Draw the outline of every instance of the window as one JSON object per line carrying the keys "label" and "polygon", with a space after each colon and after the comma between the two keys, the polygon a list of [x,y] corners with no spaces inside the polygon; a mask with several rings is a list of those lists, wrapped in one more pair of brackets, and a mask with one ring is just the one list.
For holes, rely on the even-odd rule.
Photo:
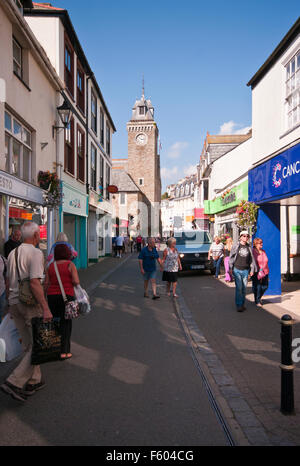
{"label": "window", "polygon": [[99,176],[100,174],[99,181],[99,191],[101,196],[103,196],[104,188],[103,183],[104,185],[104,161],[102,156],[100,156],[100,170]]}
{"label": "window", "polygon": [[93,131],[97,134],[97,100],[92,90],[91,95],[91,127]]}
{"label": "window", "polygon": [[74,175],[74,121],[72,118],[65,132],[65,170],[69,173],[73,175]]}
{"label": "window", "polygon": [[292,128],[300,123],[300,50],[290,61],[286,66],[286,91],[287,113],[287,125],[288,129]]}
{"label": "window", "polygon": [[106,151],[107,155],[110,155],[110,128],[107,122],[106,125]]}
{"label": "window", "polygon": [[100,143],[101,143],[103,147],[104,145],[104,113],[101,107],[100,112]]}
{"label": "window", "polygon": [[13,36],[13,69],[16,74],[21,78],[22,78],[22,48],[15,38]]}
{"label": "window", "polygon": [[143,186],[144,184],[144,178],[139,178],[138,181],[139,186]]}
{"label": "window", "polygon": [[139,113],[140,115],[144,115],[146,113],[145,110],[146,108],[144,106],[140,106],[139,109]]}
{"label": "window", "polygon": [[119,198],[119,204],[124,206],[125,204],[126,206],[126,193],[122,192],[121,191]]}
{"label": "window", "polygon": [[83,131],[78,125],[77,127],[77,179],[84,182],[85,178],[85,164],[84,155],[85,151],[84,148],[84,144],[85,136]]}
{"label": "window", "polygon": [[110,166],[108,165],[106,165],[106,199],[110,200],[109,199],[109,194],[108,189],[107,189],[110,184]]}
{"label": "window", "polygon": [[5,168],[7,172],[16,176],[28,182],[31,182],[32,150],[32,136],[30,130],[23,125],[11,114],[5,111],[5,158],[6,166]]}
{"label": "window", "polygon": [[83,113],[85,113],[84,104],[84,73],[79,62],[77,62],[77,104],[80,109]]}
{"label": "window", "polygon": [[91,144],[91,188],[95,190],[96,192],[97,188],[96,179],[97,159],[97,149],[93,146],[95,145]]}
{"label": "window", "polygon": [[74,64],[73,49],[66,35],[65,37],[65,83],[68,90],[71,94],[73,97],[74,93]]}

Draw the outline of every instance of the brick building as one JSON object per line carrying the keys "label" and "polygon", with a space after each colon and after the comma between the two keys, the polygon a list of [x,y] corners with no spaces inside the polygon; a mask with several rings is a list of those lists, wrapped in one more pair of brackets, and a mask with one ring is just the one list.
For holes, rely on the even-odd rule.
{"label": "brick building", "polygon": [[130,120],[127,124],[128,140],[128,159],[112,159],[112,181],[118,188],[118,193],[113,196],[113,205],[115,214],[117,229],[124,234],[130,233],[134,236],[140,234],[145,237],[150,235],[155,236],[161,232],[160,207],[161,193],[160,162],[160,157],[158,151],[158,137],[159,133],[157,125],[154,120],[154,109],[150,100],[146,99],[143,92],[140,100],[135,102],[132,112],[132,116]]}

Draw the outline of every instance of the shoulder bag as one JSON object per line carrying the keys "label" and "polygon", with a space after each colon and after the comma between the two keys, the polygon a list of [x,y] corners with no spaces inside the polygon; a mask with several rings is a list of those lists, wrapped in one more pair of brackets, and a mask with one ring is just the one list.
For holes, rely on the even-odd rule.
{"label": "shoulder bag", "polygon": [[22,280],[21,281],[18,263],[18,251],[19,247],[17,247],[15,253],[15,259],[16,269],[18,277],[19,289],[19,300],[23,303],[29,306],[35,306],[38,304],[31,290],[30,283],[30,278],[28,277]]}
{"label": "shoulder bag", "polygon": [[65,319],[74,319],[79,317],[79,305],[78,301],[68,301],[64,289],[58,269],[56,261],[54,261],[54,266],[57,278],[60,288],[61,292],[65,305],[65,316],[64,314]]}

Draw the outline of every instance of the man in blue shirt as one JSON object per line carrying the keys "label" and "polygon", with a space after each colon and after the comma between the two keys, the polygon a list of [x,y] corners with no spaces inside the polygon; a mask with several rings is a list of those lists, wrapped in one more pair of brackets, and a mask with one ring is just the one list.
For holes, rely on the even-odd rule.
{"label": "man in blue shirt", "polygon": [[144,297],[148,297],[148,288],[149,281],[150,279],[153,293],[153,299],[157,299],[161,297],[156,294],[156,260],[160,265],[162,270],[162,262],[155,247],[155,242],[154,238],[148,238],[147,246],[142,249],[138,257],[140,268],[141,273],[144,279]]}

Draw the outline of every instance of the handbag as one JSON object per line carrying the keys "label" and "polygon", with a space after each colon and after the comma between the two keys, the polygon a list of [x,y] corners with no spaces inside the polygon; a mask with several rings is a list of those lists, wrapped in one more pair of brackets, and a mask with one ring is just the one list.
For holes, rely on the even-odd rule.
{"label": "handbag", "polygon": [[64,318],[68,320],[78,318],[80,314],[79,313],[79,305],[78,301],[68,301],[64,289],[58,269],[56,261],[54,261],[54,266],[57,278],[61,291],[62,296],[65,304],[65,311]]}
{"label": "handbag", "polygon": [[264,271],[262,270],[264,269],[260,269],[258,273],[257,274],[257,279],[259,280],[263,279],[266,275]]}
{"label": "handbag", "polygon": [[48,362],[60,360],[61,352],[61,340],[60,319],[55,318],[50,321],[45,322],[43,318],[38,317],[34,317],[31,321],[32,327],[33,343],[32,347],[31,362],[32,365],[37,365]]}
{"label": "handbag", "polygon": [[20,273],[18,263],[18,251],[19,247],[17,247],[15,253],[15,260],[17,275],[18,275],[19,291],[18,296],[20,301],[25,304],[29,306],[35,306],[38,304],[31,290],[30,283],[30,278],[28,277],[24,279],[21,280],[20,275]]}

